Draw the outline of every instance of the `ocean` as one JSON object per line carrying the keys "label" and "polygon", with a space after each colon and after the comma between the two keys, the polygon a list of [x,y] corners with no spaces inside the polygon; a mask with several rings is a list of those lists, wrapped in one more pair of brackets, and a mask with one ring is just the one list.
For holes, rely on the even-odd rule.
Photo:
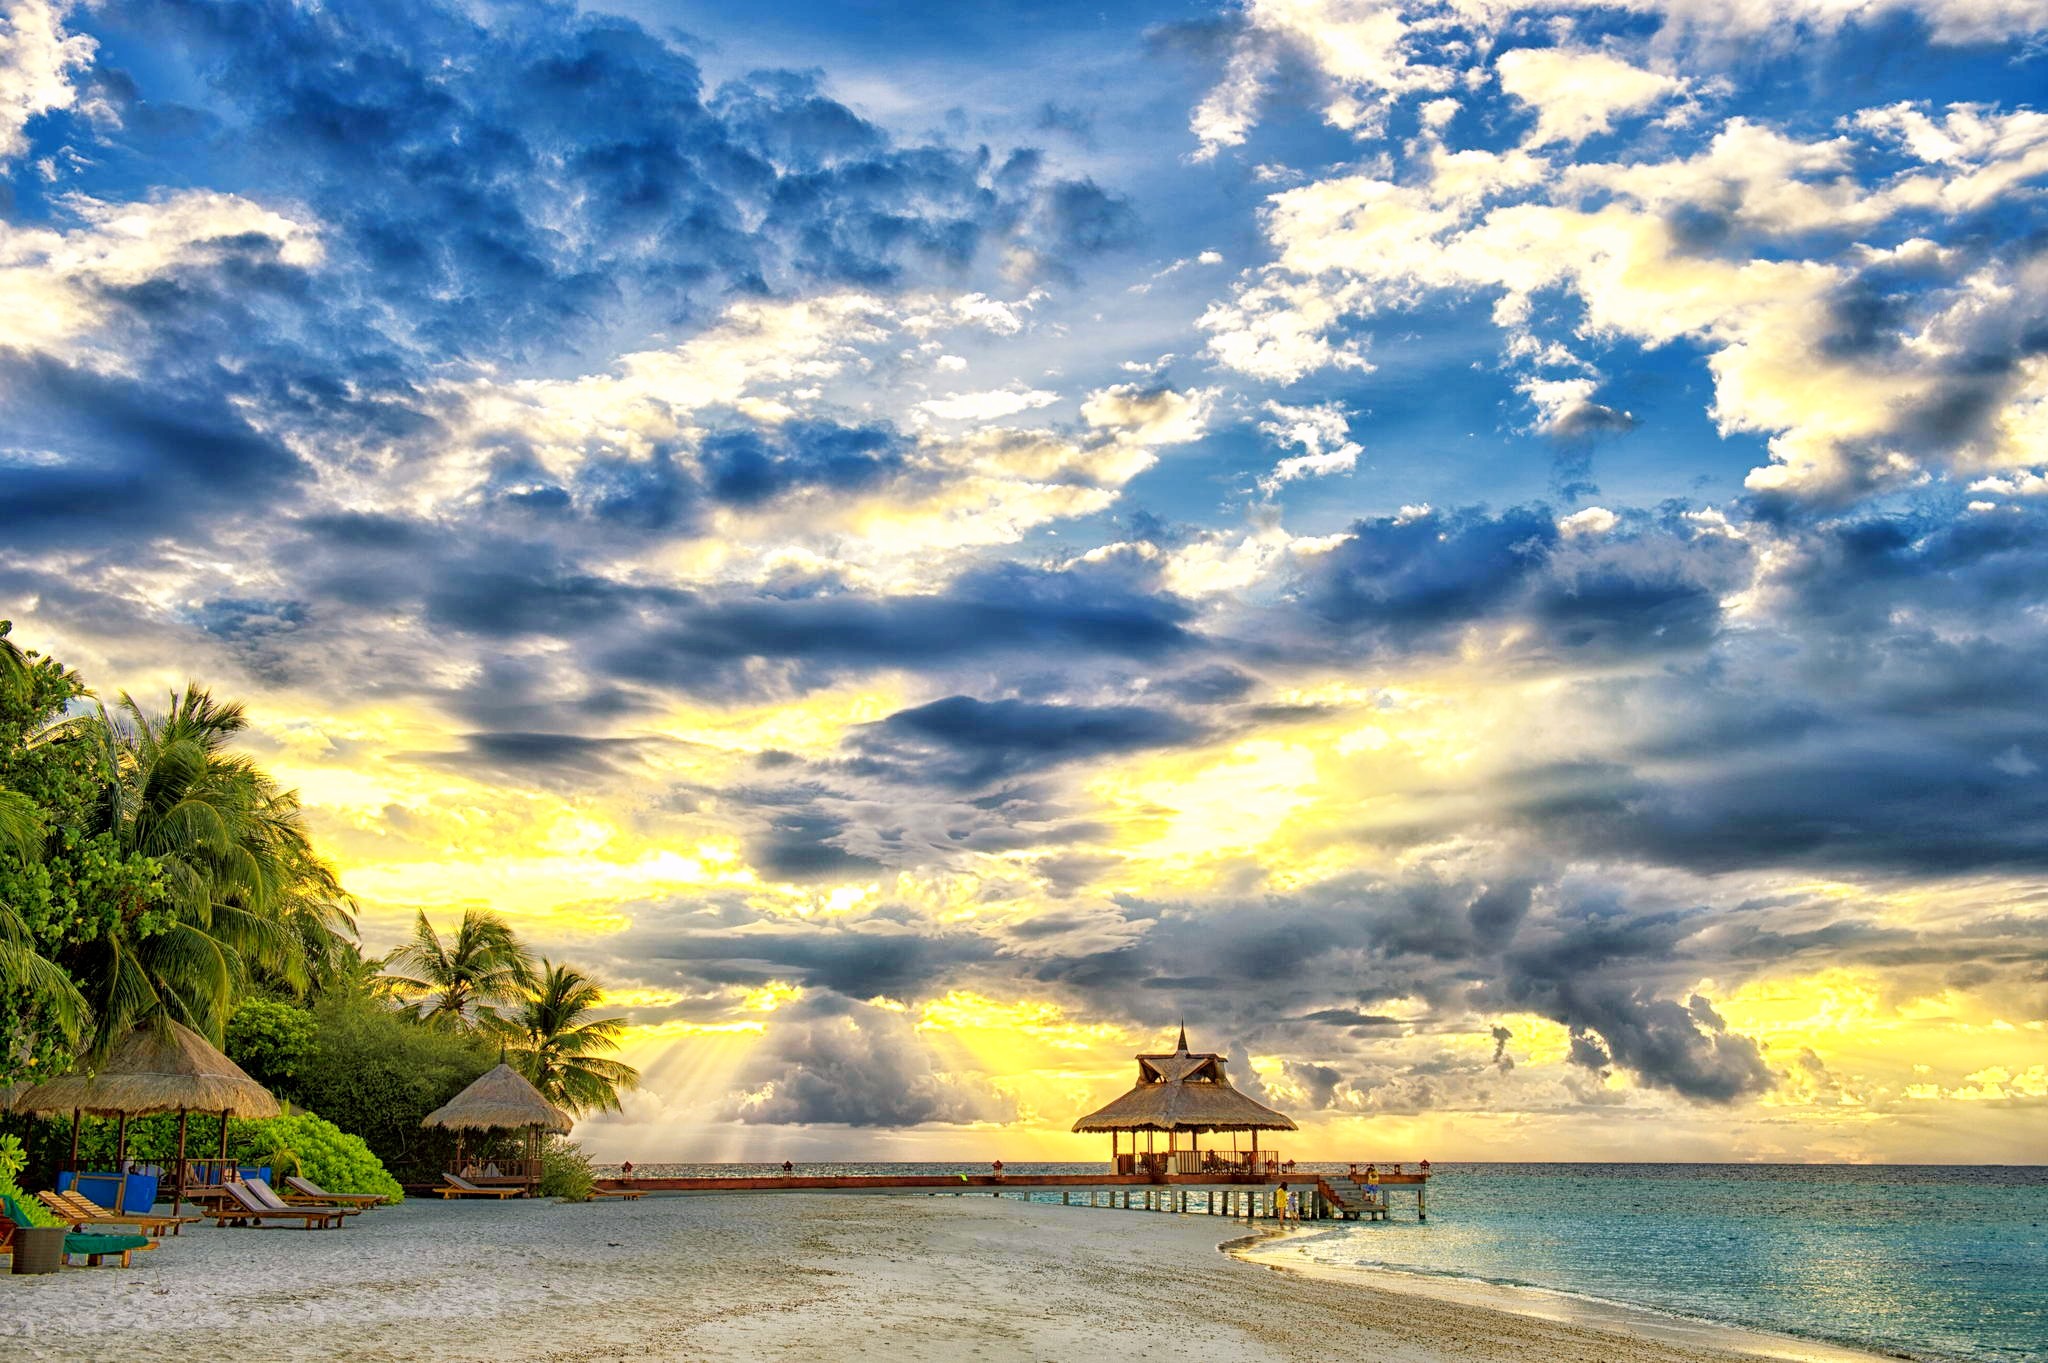
{"label": "ocean", "polygon": [[[1429,1222],[1417,1225],[1406,1190],[1391,1190],[1395,1220],[1383,1223],[1318,1223],[1294,1246],[1318,1263],[1524,1287],[1941,1363],[2048,1363],[2048,1167],[1628,1164],[1438,1164],[1429,1187]],[[985,1173],[987,1164],[806,1164],[801,1173]],[[645,1165],[637,1173],[705,1176],[773,1173],[773,1165]],[[1101,1172],[1101,1164],[1016,1164],[1013,1174]],[[1297,1172],[1338,1172],[1343,1166],[1304,1164]]]}
{"label": "ocean", "polygon": [[2048,1361],[2048,1167],[1558,1164],[1439,1164],[1430,1183],[1430,1222],[1346,1223],[1301,1246],[1315,1261],[1528,1286],[1922,1359],[1991,1363]]}

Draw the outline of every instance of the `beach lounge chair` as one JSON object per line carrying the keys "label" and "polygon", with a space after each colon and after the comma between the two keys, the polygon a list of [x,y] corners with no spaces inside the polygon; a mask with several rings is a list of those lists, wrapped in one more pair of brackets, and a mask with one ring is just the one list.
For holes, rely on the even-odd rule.
{"label": "beach lounge chair", "polygon": [[242,1185],[264,1207],[279,1211],[299,1211],[322,1210],[338,1212],[346,1216],[360,1215],[362,1209],[356,1206],[339,1204],[328,1204],[316,1205],[287,1203],[265,1180],[258,1178],[242,1179]]}
{"label": "beach lounge chair", "polygon": [[[70,1232],[65,1235],[63,1254],[66,1259],[78,1256],[86,1257],[88,1267],[98,1267],[104,1258],[118,1255],[121,1267],[130,1267],[134,1250],[157,1248],[157,1242],[147,1236],[130,1234],[103,1234]],[[12,1240],[16,1227],[34,1225],[10,1196],[0,1193],[0,1252],[12,1253]]]}
{"label": "beach lounge chair", "polygon": [[266,1206],[238,1180],[230,1180],[225,1185],[229,1199],[211,1213],[219,1227],[261,1225],[271,1221],[299,1221],[304,1229],[339,1227],[346,1217],[341,1209],[328,1207],[286,1207],[281,1210]]}
{"label": "beach lounge chair", "polygon": [[636,1189],[610,1189],[594,1187],[590,1191],[590,1196],[594,1198],[615,1198],[627,1200],[633,1200],[645,1196],[644,1190]]}
{"label": "beach lounge chair", "polygon": [[296,1205],[303,1203],[346,1206],[367,1209],[384,1203],[384,1195],[378,1194],[330,1193],[309,1180],[289,1174],[284,1180],[288,1190],[281,1193],[286,1203]]}
{"label": "beach lounge chair", "polygon": [[199,1216],[177,1216],[135,1211],[117,1212],[103,1207],[78,1192],[46,1192],[37,1193],[38,1200],[55,1215],[80,1230],[121,1226],[134,1226],[136,1233],[152,1236],[181,1234],[182,1226],[204,1220]]}
{"label": "beach lounge chair", "polygon": [[501,1199],[522,1195],[525,1191],[524,1186],[504,1187],[484,1187],[470,1182],[459,1175],[444,1172],[443,1185],[435,1190],[445,1199],[466,1196],[489,1196]]}

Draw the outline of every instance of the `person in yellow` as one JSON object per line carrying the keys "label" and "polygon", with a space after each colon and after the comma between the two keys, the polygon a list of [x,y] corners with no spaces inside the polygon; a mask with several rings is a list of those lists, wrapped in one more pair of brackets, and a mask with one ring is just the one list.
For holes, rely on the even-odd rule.
{"label": "person in yellow", "polygon": [[1289,1217],[1291,1208],[1292,1196],[1286,1184],[1282,1182],[1279,1186],[1275,1196],[1275,1210],[1277,1219],[1283,1224]]}

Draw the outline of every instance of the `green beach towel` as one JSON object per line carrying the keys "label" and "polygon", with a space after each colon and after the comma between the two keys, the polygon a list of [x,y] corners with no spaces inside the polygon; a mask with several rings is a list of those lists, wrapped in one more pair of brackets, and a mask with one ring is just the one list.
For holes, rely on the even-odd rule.
{"label": "green beach towel", "polygon": [[[110,1234],[79,1232],[66,1232],[64,1251],[65,1255],[109,1255],[147,1247],[151,1242],[147,1236],[136,1234]],[[10,1195],[0,1193],[0,1208],[4,1208],[5,1215],[19,1227],[35,1228],[43,1224],[25,1215],[23,1207]]]}

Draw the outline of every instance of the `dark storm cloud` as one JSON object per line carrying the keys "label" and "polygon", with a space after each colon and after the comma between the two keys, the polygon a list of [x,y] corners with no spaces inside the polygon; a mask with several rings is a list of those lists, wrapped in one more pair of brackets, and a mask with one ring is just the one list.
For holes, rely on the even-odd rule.
{"label": "dark storm cloud", "polygon": [[[1670,1090],[1689,1100],[1717,1105],[1753,1095],[1774,1081],[1754,1040],[1729,1030],[1704,999],[1672,997],[1673,984],[1722,959],[1696,937],[1710,921],[1700,914],[1558,901],[1538,914],[1532,906],[1536,885],[1522,881],[1490,885],[1417,877],[1391,881],[1357,880],[1254,903],[1166,909],[1142,936],[1111,951],[1043,964],[1039,977],[1164,1026],[1182,1009],[1197,1008],[1212,1026],[1260,1039],[1261,1046],[1315,1052],[1322,1029],[1393,1024],[1393,1016],[1365,1011],[1371,1004],[1416,998],[1449,1017],[1470,1009],[1533,1011],[1592,1038],[1643,1086]],[[1365,1005],[1312,1007],[1289,1015],[1290,1004],[1346,997]],[[1154,988],[1161,997],[1149,1010],[1141,1002]]]}
{"label": "dark storm cloud", "polygon": [[535,731],[501,731],[462,734],[463,748],[455,752],[400,754],[399,758],[471,774],[533,780],[550,785],[574,779],[613,778],[659,742],[644,739],[586,736],[568,733]]}
{"label": "dark storm cloud", "polygon": [[759,504],[797,487],[814,487],[830,492],[851,492],[870,487],[902,467],[906,441],[892,430],[878,427],[849,427],[820,420],[793,421],[771,432],[750,430],[715,433],[704,442],[701,456],[711,494],[724,502],[745,506]]}
{"label": "dark storm cloud", "polygon": [[1233,667],[1222,664],[1214,664],[1157,683],[1155,689],[1190,704],[1222,704],[1241,700],[1257,686],[1256,679]]}
{"label": "dark storm cloud", "polygon": [[593,660],[600,670],[620,678],[687,689],[729,690],[764,679],[751,662],[774,664],[770,674],[786,685],[810,686],[842,672],[894,666],[916,667],[1009,653],[1156,659],[1193,647],[1192,608],[1174,599],[1078,570],[1059,571],[1000,565],[963,574],[937,594],[889,597],[839,591],[795,599],[730,597],[698,600],[657,613],[637,634],[601,650]]}
{"label": "dark storm cloud", "polygon": [[924,997],[935,983],[953,978],[966,968],[995,959],[998,944],[972,933],[901,925],[887,919],[844,927],[781,923],[738,926],[728,931],[650,929],[634,936],[633,951],[637,959],[674,963],[689,978],[713,984],[738,983],[756,985],[772,977],[861,999],[886,996],[902,999]]}
{"label": "dark storm cloud", "polygon": [[1567,1026],[1574,1035],[1596,1034],[1608,1057],[1646,1087],[1669,1089],[1695,1101],[1726,1103],[1766,1091],[1776,1081],[1756,1040],[1730,1030],[1707,1001],[1694,994],[1682,1005],[1627,977],[1638,967],[1675,958],[1681,944],[1702,925],[1697,915],[1659,914],[1632,917],[1605,909],[1555,924],[1549,940],[1507,954],[1499,987],[1504,1000]]}
{"label": "dark storm cloud", "polygon": [[741,1093],[723,1115],[748,1124],[834,1124],[861,1127],[895,1127],[1014,1120],[1016,1104],[978,1080],[941,1071],[936,1055],[920,1038],[912,1021],[900,1013],[829,996],[784,1006],[740,1079]]}
{"label": "dark storm cloud", "polygon": [[823,880],[840,881],[874,875],[883,869],[880,861],[850,852],[834,841],[850,827],[850,819],[812,806],[769,810],[766,830],[747,840],[748,861],[773,879],[797,882]]}
{"label": "dark storm cloud", "polygon": [[1356,1009],[1344,1008],[1320,1009],[1304,1015],[1301,1020],[1335,1027],[1354,1028],[1372,1028],[1398,1026],[1400,1020],[1390,1015],[1365,1013]]}
{"label": "dark storm cloud", "polygon": [[311,474],[301,459],[277,439],[252,427],[222,391],[183,387],[170,391],[147,379],[97,372],[40,356],[0,355],[0,414],[5,420],[9,445],[63,454],[61,461],[0,462],[0,540],[15,549],[102,542],[109,535],[149,535],[170,532],[199,520],[285,497]]}
{"label": "dark storm cloud", "polygon": [[1441,647],[1467,625],[1489,623],[1530,626],[1517,650],[1533,659],[1600,661],[1702,647],[1712,640],[1720,624],[1719,598],[1745,568],[1747,550],[1735,541],[1692,534],[1679,523],[1645,517],[1608,534],[1572,540],[1562,536],[1548,507],[1520,507],[1496,514],[1477,508],[1357,521],[1340,544],[1310,561],[1295,584],[1294,601],[1317,630],[1281,619],[1265,622],[1303,638],[1305,648],[1329,649],[1319,637],[1332,629],[1357,647],[1385,651]]}
{"label": "dark storm cloud", "polygon": [[1011,699],[987,701],[956,695],[898,712],[858,733],[851,744],[860,754],[855,770],[937,783],[972,790],[1063,763],[1189,743],[1203,734],[1199,726],[1170,712],[1137,706],[1093,706],[1040,704]]}

